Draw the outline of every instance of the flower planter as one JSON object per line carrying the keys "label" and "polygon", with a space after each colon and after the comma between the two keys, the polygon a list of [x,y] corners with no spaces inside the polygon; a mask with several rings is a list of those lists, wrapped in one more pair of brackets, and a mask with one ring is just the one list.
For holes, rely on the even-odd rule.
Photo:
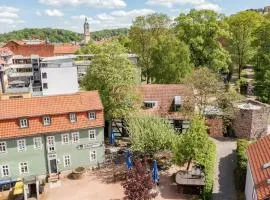
{"label": "flower planter", "polygon": [[76,180],[81,178],[86,171],[87,170],[83,167],[79,167],[77,168],[72,171],[72,175],[73,179],[75,179]]}

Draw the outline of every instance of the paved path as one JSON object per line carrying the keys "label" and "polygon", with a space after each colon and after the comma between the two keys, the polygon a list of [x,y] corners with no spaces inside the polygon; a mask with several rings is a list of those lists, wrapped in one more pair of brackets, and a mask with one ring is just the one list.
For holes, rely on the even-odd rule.
{"label": "paved path", "polygon": [[236,147],[236,141],[231,139],[226,139],[223,138],[219,139],[213,139],[216,144],[217,148],[217,164],[216,168],[214,185],[213,192],[213,200],[236,200],[236,193],[234,183],[234,170],[236,162],[236,153],[235,155]]}

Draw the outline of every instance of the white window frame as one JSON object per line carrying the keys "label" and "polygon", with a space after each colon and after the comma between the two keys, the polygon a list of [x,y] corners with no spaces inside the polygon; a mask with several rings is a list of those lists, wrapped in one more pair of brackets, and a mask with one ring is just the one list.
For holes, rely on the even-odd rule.
{"label": "white window frame", "polygon": [[[20,139],[18,140],[17,141],[17,148],[18,152],[25,152],[26,150],[26,139]],[[22,144],[24,144],[24,148],[22,149],[20,148]]]}
{"label": "white window frame", "polygon": [[24,118],[19,120],[20,126],[20,128],[28,128],[29,124],[28,126],[28,119]]}
{"label": "white window frame", "polygon": [[43,124],[44,126],[48,126],[51,125],[51,117],[49,116],[44,116],[43,119]]}
{"label": "white window frame", "polygon": [[[10,176],[10,172],[9,165],[8,164],[4,164],[2,165],[1,166],[1,173],[2,177],[6,177]],[[4,173],[4,167],[7,167],[8,174]],[[6,169],[5,168],[5,170],[6,170]]]}
{"label": "white window frame", "polygon": [[[19,171],[21,175],[26,174],[30,173],[29,172],[29,169],[28,162],[20,162],[19,165]],[[21,169],[23,169],[23,168],[24,167],[24,170]],[[26,168],[26,171],[24,171],[25,170]]]}
{"label": "white window frame", "polygon": [[[73,132],[72,134],[71,132],[72,138],[72,143],[74,144],[75,143],[79,143],[80,141],[80,133],[78,132]],[[77,138],[77,139],[75,142],[74,139]]]}
{"label": "white window frame", "polygon": [[[89,141],[96,141],[97,139],[96,130],[94,129],[90,129],[89,131],[88,129],[88,133]],[[93,139],[91,136],[90,138],[90,135],[94,135]]]}
{"label": "white window frame", "polygon": [[[0,151],[0,154],[5,153],[7,153],[7,145],[6,141],[0,141],[0,146],[2,147]],[[3,152],[3,146],[5,150]]]}
{"label": "white window frame", "polygon": [[[33,139],[33,143],[34,149],[42,149],[42,141],[41,137],[34,137]],[[35,144],[38,143],[39,145],[39,146]]]}
{"label": "white window frame", "polygon": [[[47,144],[48,152],[51,153],[55,152],[56,148],[55,141],[55,136],[47,136]],[[50,138],[52,142],[52,144],[49,144]],[[52,149],[53,147],[53,151]]]}
{"label": "white window frame", "polygon": [[77,117],[76,113],[71,113],[70,112],[69,117],[71,123],[75,123],[77,121]]}
{"label": "white window frame", "polygon": [[[90,162],[98,161],[97,160],[97,150],[90,150],[89,153],[90,158]],[[93,153],[95,155],[95,159],[92,158]]]}
{"label": "white window frame", "polygon": [[88,115],[89,120],[95,120],[96,118],[96,112],[90,111],[89,110]]}
{"label": "white window frame", "polygon": [[[71,167],[71,156],[67,154],[68,155],[63,155],[63,161],[64,167]],[[69,163],[68,164],[66,163],[67,159]]]}
{"label": "white window frame", "polygon": [[[62,145],[63,144],[69,144],[70,138],[68,133],[64,133],[66,134],[61,134]],[[66,142],[65,140],[65,136],[67,140]]]}

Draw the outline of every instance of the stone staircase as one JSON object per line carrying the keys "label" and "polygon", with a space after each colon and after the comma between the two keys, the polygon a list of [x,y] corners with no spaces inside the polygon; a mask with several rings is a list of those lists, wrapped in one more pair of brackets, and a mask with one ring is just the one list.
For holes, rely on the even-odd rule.
{"label": "stone staircase", "polygon": [[48,176],[48,180],[49,184],[51,182],[57,182],[59,179],[59,174],[57,173],[53,173]]}

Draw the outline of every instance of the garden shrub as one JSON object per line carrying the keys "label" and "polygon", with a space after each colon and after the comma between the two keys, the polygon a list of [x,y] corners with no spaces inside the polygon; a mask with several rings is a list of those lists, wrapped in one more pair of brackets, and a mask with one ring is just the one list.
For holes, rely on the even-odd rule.
{"label": "garden shrub", "polygon": [[234,172],[235,174],[235,185],[236,189],[242,192],[244,192],[245,188],[246,175],[247,167],[247,157],[246,153],[249,143],[247,140],[243,139],[239,139],[237,142],[237,152],[236,150],[237,160],[236,167]]}

